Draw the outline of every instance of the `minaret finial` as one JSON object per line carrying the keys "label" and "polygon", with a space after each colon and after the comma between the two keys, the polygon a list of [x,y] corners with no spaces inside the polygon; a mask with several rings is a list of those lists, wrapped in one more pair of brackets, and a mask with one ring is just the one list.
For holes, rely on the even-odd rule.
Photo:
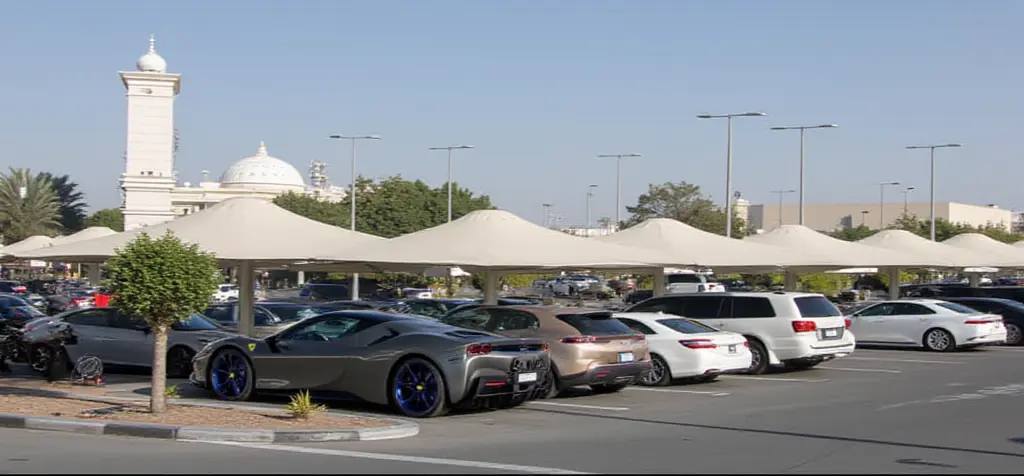
{"label": "minaret finial", "polygon": [[267,150],[263,141],[260,141],[259,147],[258,150],[257,155],[261,156],[265,156],[268,155]]}
{"label": "minaret finial", "polygon": [[155,53],[155,35],[151,34],[149,38],[149,52],[151,53]]}

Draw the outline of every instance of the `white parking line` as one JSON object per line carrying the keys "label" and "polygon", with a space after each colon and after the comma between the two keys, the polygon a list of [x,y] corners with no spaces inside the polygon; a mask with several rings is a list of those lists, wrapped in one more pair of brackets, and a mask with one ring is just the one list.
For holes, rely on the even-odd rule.
{"label": "white parking line", "polygon": [[883,369],[866,369],[852,368],[830,367],[817,367],[820,369],[829,370],[861,372],[889,373],[896,374],[903,373],[899,370]]}
{"label": "white parking line", "polygon": [[551,402],[531,401],[526,404],[533,405],[544,405],[565,407],[589,409],[612,411],[628,411],[629,407],[609,407],[588,405],[560,403]]}
{"label": "white parking line", "polygon": [[487,462],[391,454],[304,447],[273,444],[244,443],[240,442],[199,441],[178,440],[195,443],[214,444],[262,450],[324,455],[412,463],[465,467],[489,469],[537,474],[594,474],[562,469]]}
{"label": "white parking line", "polygon": [[964,362],[943,361],[927,360],[901,359],[874,358],[869,357],[846,357],[842,360],[852,360],[875,361],[898,362],[932,364],[964,365]]}
{"label": "white parking line", "polygon": [[635,387],[628,387],[629,390],[637,390],[654,392],[677,393],[694,394],[716,396],[726,396],[731,394],[728,392],[698,391],[692,390],[670,389]]}
{"label": "white parking line", "polygon": [[739,380],[772,381],[786,382],[809,383],[821,383],[830,381],[830,379],[810,379],[775,377],[765,377],[741,375],[722,375],[718,378],[728,380],[732,379]]}
{"label": "white parking line", "polygon": [[1024,352],[1024,348],[1016,347],[1007,347],[991,346],[987,346],[982,351],[994,350],[997,351],[1020,352]]}

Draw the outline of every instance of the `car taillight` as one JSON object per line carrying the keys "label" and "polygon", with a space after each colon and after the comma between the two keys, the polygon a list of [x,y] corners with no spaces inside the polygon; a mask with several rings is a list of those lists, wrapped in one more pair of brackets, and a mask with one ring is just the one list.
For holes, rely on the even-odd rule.
{"label": "car taillight", "polygon": [[635,334],[631,336],[631,340],[636,341],[642,341],[640,342],[646,341],[646,336],[643,334]]}
{"label": "car taillight", "polygon": [[718,346],[709,339],[690,339],[688,340],[680,340],[679,343],[684,346],[688,348],[695,349],[713,349]]}
{"label": "car taillight", "polygon": [[845,328],[848,329],[851,327],[852,323],[851,319],[845,319]]}
{"label": "car taillight", "polygon": [[817,330],[815,322],[811,321],[798,320],[796,321],[792,321],[792,326],[795,332],[801,333],[802,332],[813,332]]}
{"label": "car taillight", "polygon": [[562,339],[562,343],[577,344],[593,343],[597,341],[596,337],[590,336],[570,336]]}
{"label": "car taillight", "polygon": [[467,348],[467,355],[473,356],[476,355],[484,355],[492,353],[492,348],[491,344],[470,344]]}
{"label": "car taillight", "polygon": [[544,351],[548,351],[550,348],[549,344],[545,343],[544,343],[540,345],[540,350]]}
{"label": "car taillight", "polygon": [[744,347],[748,348],[750,347],[750,343],[749,340],[744,340],[743,344],[744,346]]}
{"label": "car taillight", "polygon": [[1001,321],[987,320],[968,320],[964,322],[967,324],[981,325],[986,324],[993,324]]}

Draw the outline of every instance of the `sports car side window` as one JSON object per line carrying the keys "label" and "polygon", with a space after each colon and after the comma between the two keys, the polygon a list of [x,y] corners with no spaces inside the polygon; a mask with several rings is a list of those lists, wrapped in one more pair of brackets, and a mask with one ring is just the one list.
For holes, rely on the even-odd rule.
{"label": "sports car side window", "polygon": [[359,326],[361,320],[357,318],[340,316],[334,316],[330,317],[317,319],[293,327],[283,338],[290,340],[323,341],[332,341],[340,339],[355,332]]}
{"label": "sports car side window", "polygon": [[444,323],[459,327],[476,330],[483,330],[491,317],[486,309],[474,308],[457,312],[444,319]]}

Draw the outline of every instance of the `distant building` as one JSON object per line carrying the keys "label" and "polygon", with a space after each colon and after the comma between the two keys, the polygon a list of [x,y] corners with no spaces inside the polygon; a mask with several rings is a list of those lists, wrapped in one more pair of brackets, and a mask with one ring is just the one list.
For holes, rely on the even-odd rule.
{"label": "distant building", "polygon": [[[890,202],[880,209],[880,203],[842,204],[805,204],[805,225],[815,230],[826,231],[856,227],[862,225],[875,229],[887,227],[906,212],[923,220],[928,220],[930,216],[930,202],[912,203]],[[1000,208],[995,205],[974,205],[951,202],[935,202],[935,216],[953,223],[965,223],[972,226],[995,225],[1010,231],[1013,224],[1015,215],[1012,211]],[[749,205],[745,219],[754,230],[772,230],[780,224],[798,224],[798,203],[786,203],[781,208],[776,204]]]}
{"label": "distant building", "polygon": [[587,228],[586,226],[569,226],[560,230],[571,235],[585,237],[593,237],[609,235],[618,231],[618,227],[613,225],[609,225],[604,227],[599,226]]}

